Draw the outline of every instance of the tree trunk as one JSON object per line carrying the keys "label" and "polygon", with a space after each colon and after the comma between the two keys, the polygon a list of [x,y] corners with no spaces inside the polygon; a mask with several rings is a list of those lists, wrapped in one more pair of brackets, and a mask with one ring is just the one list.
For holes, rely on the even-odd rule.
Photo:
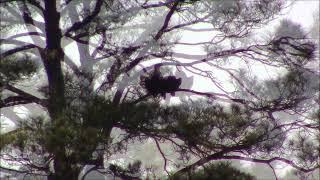
{"label": "tree trunk", "polygon": [[64,172],[58,173],[59,172],[50,175],[46,178],[49,180],[78,180],[78,177],[80,173],[80,171],[66,171],[68,172]]}
{"label": "tree trunk", "polygon": [[52,120],[56,119],[61,114],[63,110],[65,105],[64,90],[64,80],[62,71],[61,66],[61,62],[64,58],[64,54],[61,45],[61,40],[62,34],[59,26],[60,16],[56,9],[56,0],[45,0],[45,9],[44,13],[46,40],[46,48],[41,54],[42,59],[44,64],[47,76],[49,85],[49,105],[48,110]]}
{"label": "tree trunk", "polygon": [[[45,25],[46,41],[46,48],[40,53],[46,72],[48,80],[49,88],[49,100],[48,111],[52,122],[57,121],[63,115],[66,104],[65,101],[65,91],[64,78],[61,66],[61,62],[64,58],[64,54],[61,45],[61,41],[62,35],[60,27],[59,28],[60,15],[57,11],[56,6],[56,0],[45,0],[44,3],[45,7],[44,14]],[[47,151],[51,152],[54,158],[53,160],[54,166],[54,172],[49,175],[48,178],[50,180],[61,180],[59,179],[77,180],[80,170],[70,162],[68,162],[66,157],[64,144],[60,144],[62,147],[55,147],[55,150],[52,149]]]}
{"label": "tree trunk", "polygon": [[73,166],[64,158],[55,157],[54,164],[54,168],[55,172],[48,176],[48,180],[78,180],[78,177],[80,173],[80,168]]}

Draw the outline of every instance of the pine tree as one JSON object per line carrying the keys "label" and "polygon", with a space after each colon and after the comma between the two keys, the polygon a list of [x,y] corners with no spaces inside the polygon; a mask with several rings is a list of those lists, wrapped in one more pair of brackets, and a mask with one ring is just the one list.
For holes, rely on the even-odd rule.
{"label": "pine tree", "polygon": [[[239,1],[185,0],[151,1],[145,0],[94,0],[90,1],[64,0],[1,0],[1,17],[0,104],[2,121],[7,118],[15,123],[15,130],[1,134],[1,157],[0,171],[13,176],[39,177],[50,180],[65,179],[85,179],[93,172],[120,179],[154,179],[158,178],[203,179],[235,178],[242,179],[254,179],[253,176],[234,168],[227,163],[213,163],[219,161],[239,160],[268,165],[273,170],[276,162],[285,163],[305,175],[315,172],[319,166],[319,103],[319,70],[315,67],[310,67],[310,63],[319,62],[319,58],[316,54],[317,46],[301,26],[289,20],[282,20],[271,36],[266,36],[260,31],[279,15],[288,3],[284,1],[274,0]],[[151,93],[143,84],[155,68],[159,70],[163,79],[180,81],[166,84],[159,93]],[[132,148],[151,145],[156,150],[157,156],[150,156],[147,162],[132,155]],[[199,78],[205,79],[207,91],[202,91],[194,86],[186,85],[183,78],[174,77],[180,70],[196,83]],[[163,104],[165,96],[174,97],[175,92],[185,94],[179,103]],[[158,163],[154,158],[160,158],[162,169],[153,168],[152,164]],[[196,36],[189,42],[190,34],[206,34],[206,39]],[[261,67],[267,67],[266,77],[259,74]],[[123,164],[113,160],[118,156],[123,157]],[[18,114],[22,111],[28,114],[23,117]],[[146,157],[149,151],[145,149],[142,153]],[[180,53],[179,48],[189,49]],[[194,51],[201,51],[203,55],[198,55]]]}

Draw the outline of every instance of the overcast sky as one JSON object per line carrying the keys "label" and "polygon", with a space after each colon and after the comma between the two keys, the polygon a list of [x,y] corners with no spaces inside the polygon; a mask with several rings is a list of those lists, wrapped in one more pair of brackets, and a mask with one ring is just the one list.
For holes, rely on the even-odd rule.
{"label": "overcast sky", "polygon": [[[314,20],[314,15],[317,10],[319,10],[319,0],[300,0],[295,3],[292,7],[289,7],[286,11],[288,12],[282,17],[286,18],[290,18],[289,19],[302,25],[305,29],[310,29],[313,24]],[[3,114],[1,114],[1,129],[0,129],[2,133],[13,128],[15,126],[14,125],[4,118]],[[248,163],[243,164],[250,170],[252,164]],[[285,175],[286,171],[281,170],[280,172],[279,170],[280,175]],[[10,123],[10,125],[8,126],[3,126],[3,122]],[[270,174],[271,179],[273,179],[271,174]]]}

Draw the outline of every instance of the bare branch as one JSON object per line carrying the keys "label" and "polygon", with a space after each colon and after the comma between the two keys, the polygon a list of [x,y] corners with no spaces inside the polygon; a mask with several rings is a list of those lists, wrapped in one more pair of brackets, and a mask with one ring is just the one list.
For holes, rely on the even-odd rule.
{"label": "bare branch", "polygon": [[43,37],[46,36],[42,33],[38,32],[24,32],[26,33],[22,33],[16,34],[7,38],[8,39],[13,39],[22,37],[31,36],[39,36]]}
{"label": "bare branch", "polygon": [[47,105],[47,101],[45,99],[41,99],[37,97],[19,89],[15,87],[8,84],[4,86],[4,89],[6,89],[13,92],[18,94],[18,96],[11,96],[5,99],[1,102],[0,108],[12,106],[16,105],[32,103],[36,103],[44,107],[48,106]]}
{"label": "bare branch", "polygon": [[293,161],[283,158],[279,157],[275,157],[268,159],[258,159],[246,157],[232,155],[228,156],[223,156],[228,152],[232,149],[234,150],[238,148],[236,147],[232,148],[230,148],[230,150],[228,151],[223,151],[210,155],[199,160],[194,163],[183,168],[175,173],[176,174],[185,173],[195,169],[198,167],[203,165],[213,160],[219,160],[223,159],[234,160],[241,160],[253,162],[258,163],[269,164],[275,161],[280,161],[289,165],[300,171],[304,172],[305,173],[311,172],[317,170],[320,166],[318,165],[315,166],[315,167],[307,169],[308,168],[301,167],[296,165]]}
{"label": "bare branch", "polygon": [[218,159],[235,159],[247,161],[254,162],[258,163],[269,164],[275,161],[279,161],[287,164],[291,166],[296,169],[305,173],[311,172],[318,169],[320,166],[318,165],[312,168],[309,168],[301,167],[297,165],[291,160],[289,160],[285,158],[279,157],[275,157],[268,159],[259,159],[247,157],[237,156],[222,156],[222,157]]}
{"label": "bare branch", "polygon": [[238,145],[240,146],[227,147],[222,150],[222,151],[212,154],[200,159],[194,163],[183,168],[176,172],[175,174],[183,174],[191,171],[196,169],[196,168],[205,164],[213,160],[222,159],[220,158],[225,156],[223,155],[233,151],[238,150],[245,149],[249,147],[248,145]]}
{"label": "bare branch", "polygon": [[19,52],[34,48],[38,48],[36,45],[30,44],[28,45],[27,45],[15,48],[7,51],[0,54],[0,57],[1,59],[6,57],[10,55],[12,55]]}
{"label": "bare branch", "polygon": [[167,14],[162,27],[155,36],[154,39],[157,40],[159,39],[166,30],[169,24],[171,18],[174,13],[177,9],[179,2],[178,0],[176,3],[175,1]]}
{"label": "bare branch", "polygon": [[30,4],[36,7],[40,10],[41,10],[42,13],[44,10],[44,8],[42,7],[40,2],[36,0],[27,0]]}
{"label": "bare branch", "polygon": [[156,144],[157,148],[161,155],[164,161],[164,163],[163,168],[165,172],[169,175],[169,173],[167,169],[167,159],[161,148],[159,143],[157,139],[154,138],[154,140]]}
{"label": "bare branch", "polygon": [[95,8],[94,9],[92,13],[86,17],[80,22],[77,22],[72,25],[65,33],[65,35],[69,35],[72,32],[74,32],[80,29],[89,23],[92,22],[92,21],[99,13],[101,9],[102,3],[103,5],[103,0],[96,0]]}

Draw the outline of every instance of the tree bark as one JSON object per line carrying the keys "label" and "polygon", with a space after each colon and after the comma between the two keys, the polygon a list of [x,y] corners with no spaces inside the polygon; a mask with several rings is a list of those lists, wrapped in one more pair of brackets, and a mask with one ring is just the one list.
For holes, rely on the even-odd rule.
{"label": "tree bark", "polygon": [[[60,19],[60,15],[56,8],[56,0],[45,0],[44,3],[45,7],[44,12],[45,27],[46,41],[46,48],[41,52],[40,52],[47,76],[49,88],[48,110],[51,120],[53,124],[61,124],[59,123],[54,123],[54,122],[59,120],[63,116],[66,105],[65,98],[65,89],[64,76],[62,71],[61,62],[64,58],[64,54],[61,45],[61,41],[62,35],[61,30],[59,24]],[[60,144],[61,147],[56,147],[53,149],[49,149],[47,150],[53,154],[54,171],[48,177],[49,180],[67,179],[72,180],[77,180],[80,172],[80,169],[76,167],[74,163],[67,161],[65,149],[64,144]]]}
{"label": "tree bark", "polygon": [[63,110],[65,105],[64,90],[64,80],[62,71],[61,66],[61,62],[64,58],[64,54],[61,45],[61,31],[59,26],[60,16],[56,9],[56,0],[45,0],[45,9],[44,13],[46,40],[46,47],[41,53],[41,57],[43,61],[47,76],[48,80],[49,88],[49,102],[48,110],[52,120],[58,118],[61,114]]}

